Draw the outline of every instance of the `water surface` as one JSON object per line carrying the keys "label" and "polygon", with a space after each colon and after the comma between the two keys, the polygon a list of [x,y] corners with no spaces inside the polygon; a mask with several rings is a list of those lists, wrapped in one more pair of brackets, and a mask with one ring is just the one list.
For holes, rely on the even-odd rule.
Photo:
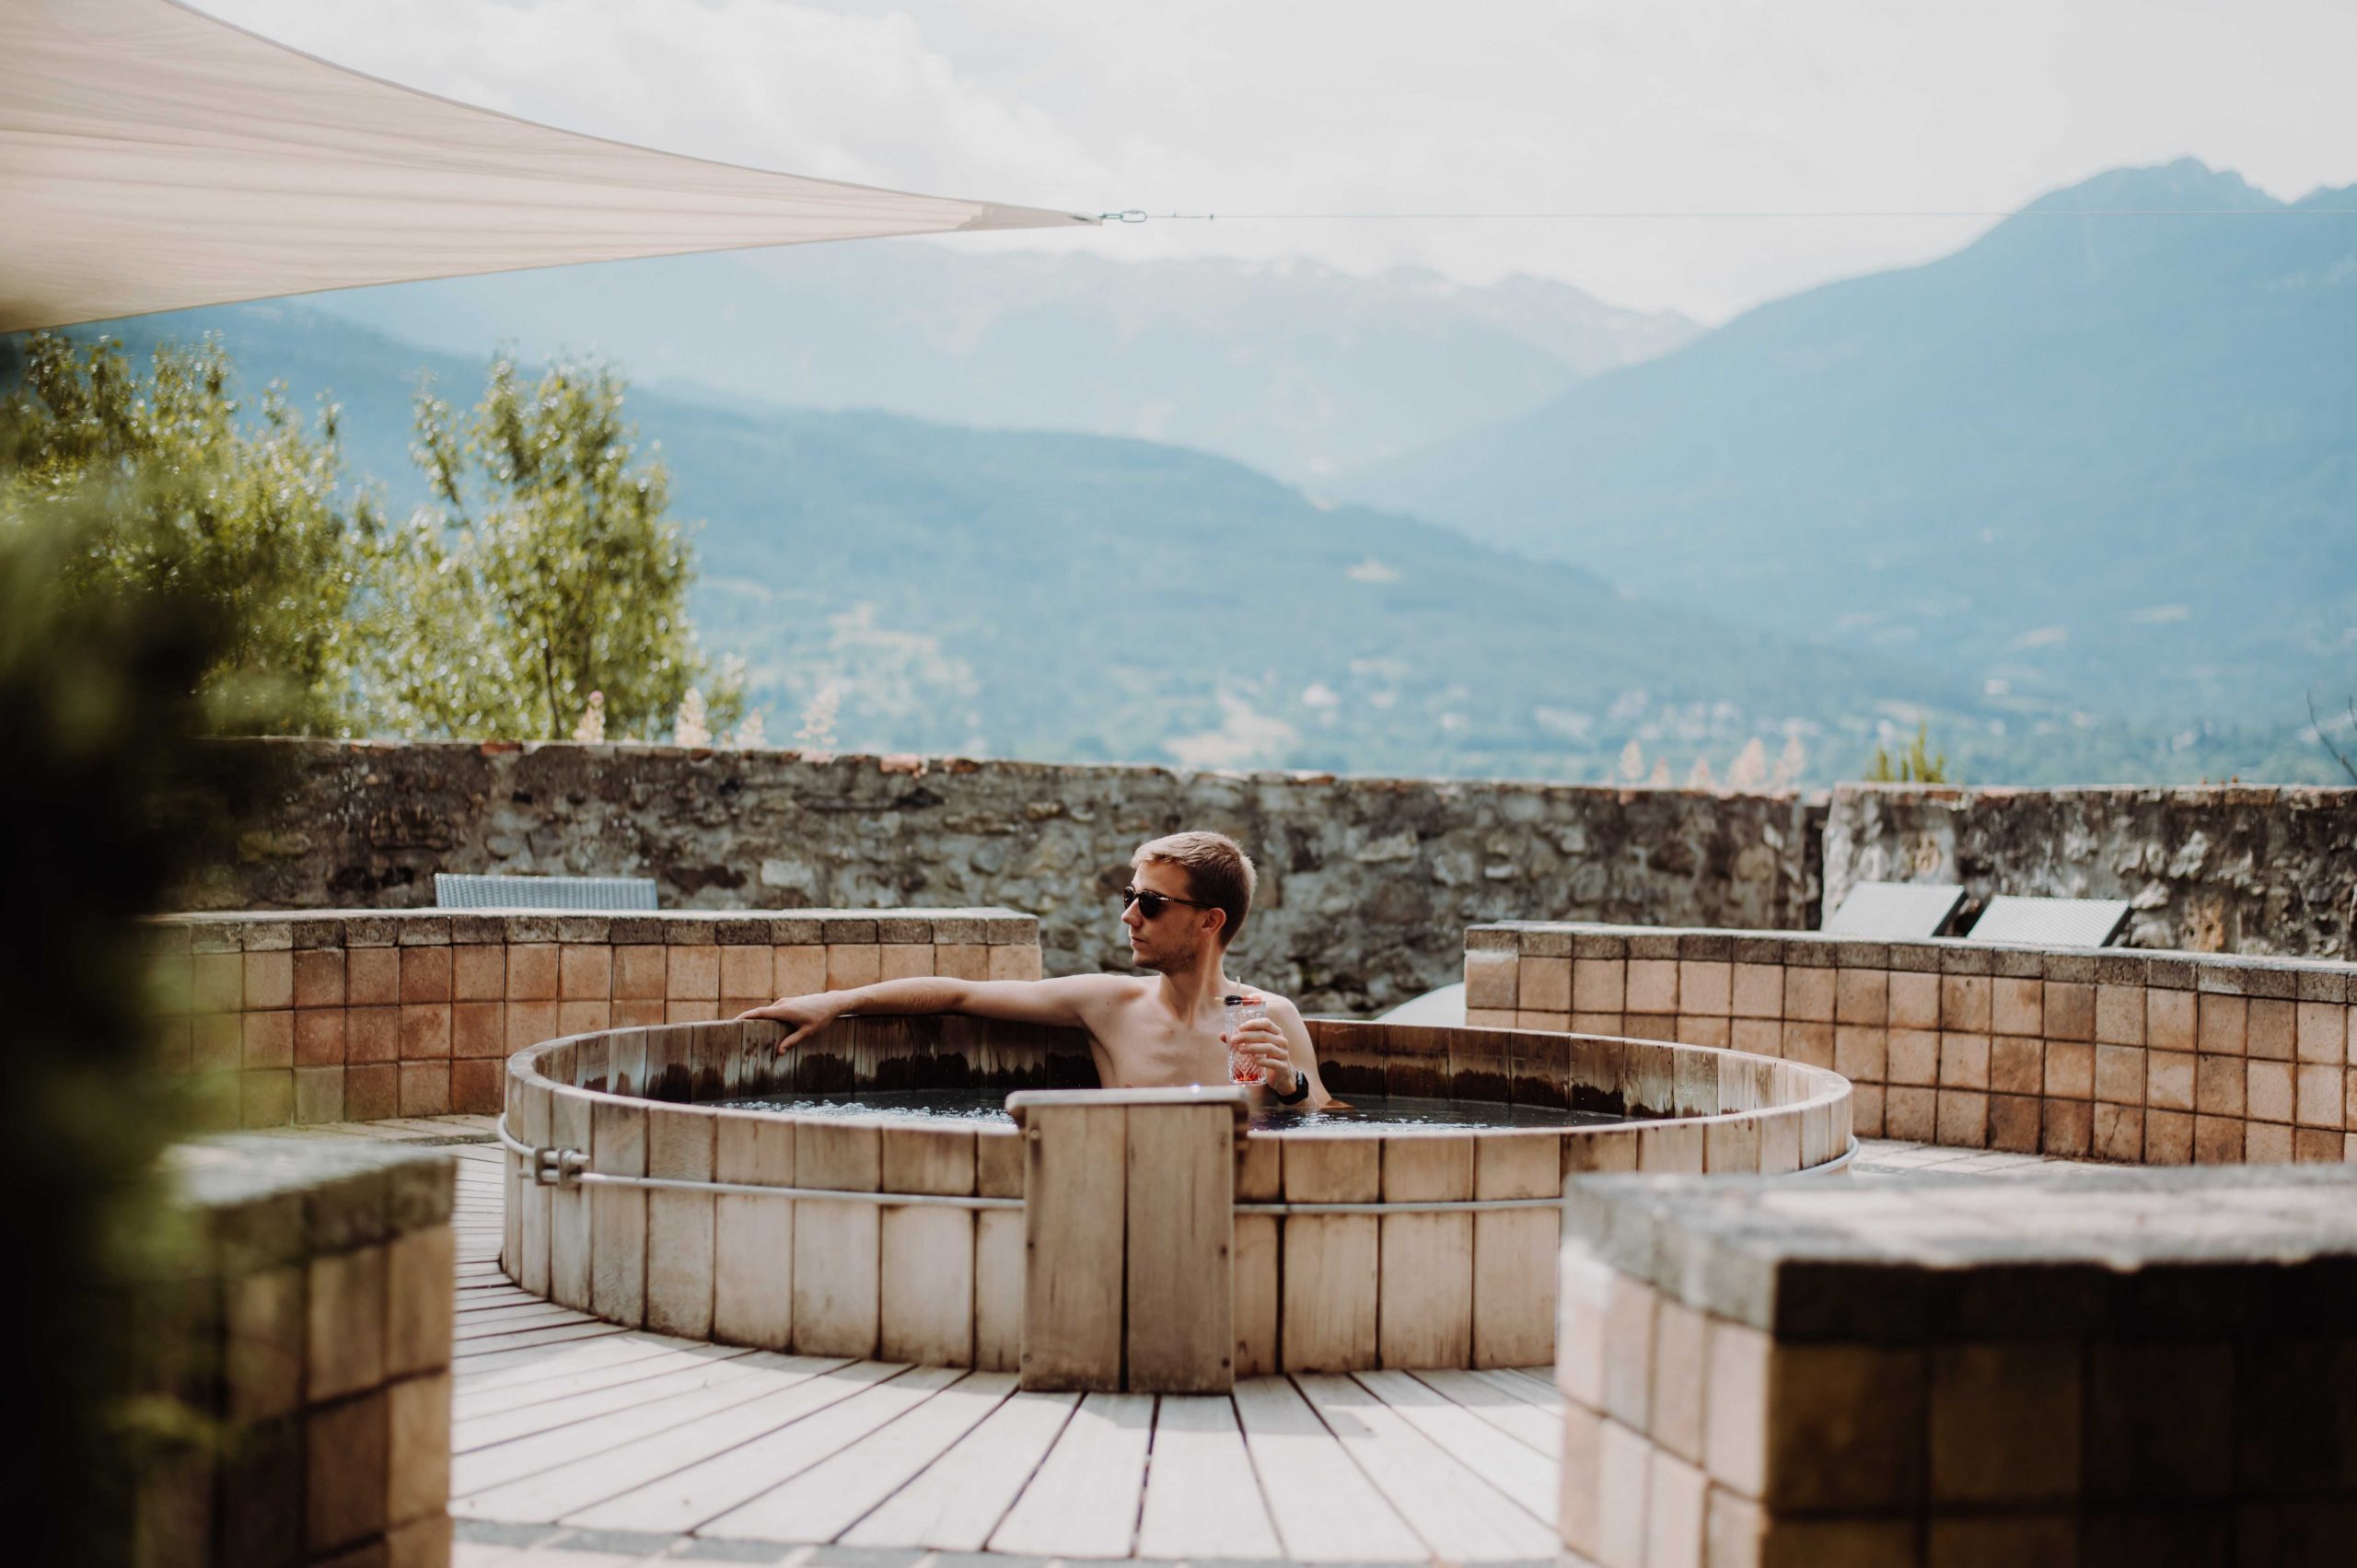
{"label": "water surface", "polygon": [[[1451,1128],[1564,1128],[1613,1124],[1624,1119],[1608,1113],[1401,1096],[1352,1096],[1347,1103],[1318,1113],[1267,1108],[1252,1119],[1254,1128],[1276,1131],[1330,1126],[1363,1125]],[[933,1089],[747,1098],[712,1102],[725,1108],[782,1112],[803,1116],[881,1117],[921,1123],[1012,1126],[1012,1120],[1004,1108],[1004,1095],[986,1090]]]}

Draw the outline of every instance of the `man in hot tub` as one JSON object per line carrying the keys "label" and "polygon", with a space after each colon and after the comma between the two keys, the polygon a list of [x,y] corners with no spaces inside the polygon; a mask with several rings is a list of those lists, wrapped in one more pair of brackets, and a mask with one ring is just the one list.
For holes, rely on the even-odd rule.
{"label": "man in hot tub", "polygon": [[[1216,832],[1189,831],[1153,840],[1134,852],[1121,916],[1139,976],[1084,975],[1028,981],[912,978],[780,1000],[741,1016],[778,1020],[791,1029],[778,1046],[781,1055],[842,1015],[964,1014],[996,1019],[1079,1028],[1087,1031],[1101,1082],[1107,1087],[1153,1087],[1229,1084],[1231,1050],[1265,1068],[1268,1094],[1277,1104],[1316,1109],[1331,1102],[1318,1076],[1310,1038],[1295,1005],[1284,998],[1244,987],[1223,973],[1224,954],[1247,918],[1257,877],[1252,863],[1235,841]],[[1249,1019],[1231,1033],[1225,1029],[1225,1000],[1238,995],[1265,1004],[1268,1016]]]}

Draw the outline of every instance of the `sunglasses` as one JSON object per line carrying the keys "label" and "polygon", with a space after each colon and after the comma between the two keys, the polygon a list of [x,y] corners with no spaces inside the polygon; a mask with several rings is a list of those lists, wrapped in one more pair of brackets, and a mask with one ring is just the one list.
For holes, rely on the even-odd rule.
{"label": "sunglasses", "polygon": [[1144,917],[1149,921],[1157,918],[1167,905],[1176,904],[1201,909],[1215,907],[1195,900],[1177,898],[1126,885],[1121,890],[1122,906],[1125,910],[1132,904],[1136,905]]}

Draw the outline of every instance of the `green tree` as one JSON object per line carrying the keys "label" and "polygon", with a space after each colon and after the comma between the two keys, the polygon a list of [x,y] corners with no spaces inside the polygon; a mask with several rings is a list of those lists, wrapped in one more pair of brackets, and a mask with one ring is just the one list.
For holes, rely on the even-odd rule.
{"label": "green tree", "polygon": [[484,396],[463,420],[427,386],[417,398],[415,453],[435,499],[392,536],[386,585],[389,613],[370,716],[377,725],[408,733],[558,738],[573,734],[593,692],[602,692],[606,728],[618,738],[662,734],[691,688],[702,689],[714,729],[733,725],[744,703],[740,676],[714,667],[700,651],[684,604],[695,565],[680,527],[668,520],[668,474],[658,458],[635,462],[636,430],[623,420],[624,383],[610,366],[592,360],[559,361],[528,385],[511,356],[493,363]]}
{"label": "green tree", "polygon": [[1935,754],[1928,752],[1927,725],[1919,724],[1918,735],[1906,749],[1895,756],[1886,748],[1878,745],[1864,775],[1864,782],[1889,783],[1952,784],[1962,782],[1949,773],[1945,750]]}
{"label": "green tree", "polygon": [[20,380],[0,403],[0,530],[37,529],[70,517],[74,548],[59,558],[54,588],[75,597],[145,592],[168,586],[219,607],[226,634],[198,679],[209,725],[218,730],[338,731],[352,716],[361,662],[373,640],[365,621],[380,517],[366,493],[344,501],[335,407],[323,405],[312,428],[275,384],[264,389],[251,418],[236,395],[234,364],[216,335],[192,346],[158,346],[147,377],[135,375],[114,340],[81,344],[44,332],[23,341]]}

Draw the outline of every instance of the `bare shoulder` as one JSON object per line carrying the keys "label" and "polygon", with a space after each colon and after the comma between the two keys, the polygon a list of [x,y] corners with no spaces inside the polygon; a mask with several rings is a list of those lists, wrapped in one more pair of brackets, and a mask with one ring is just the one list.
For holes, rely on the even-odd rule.
{"label": "bare shoulder", "polygon": [[1152,989],[1154,982],[1145,977],[1103,973],[1089,973],[1059,978],[1051,983],[1069,988],[1073,994],[1112,1000],[1126,1000],[1144,995]]}
{"label": "bare shoulder", "polygon": [[1271,1016],[1282,1020],[1301,1021],[1302,1015],[1294,1001],[1288,997],[1261,987],[1250,987],[1251,992],[1266,1005]]}

